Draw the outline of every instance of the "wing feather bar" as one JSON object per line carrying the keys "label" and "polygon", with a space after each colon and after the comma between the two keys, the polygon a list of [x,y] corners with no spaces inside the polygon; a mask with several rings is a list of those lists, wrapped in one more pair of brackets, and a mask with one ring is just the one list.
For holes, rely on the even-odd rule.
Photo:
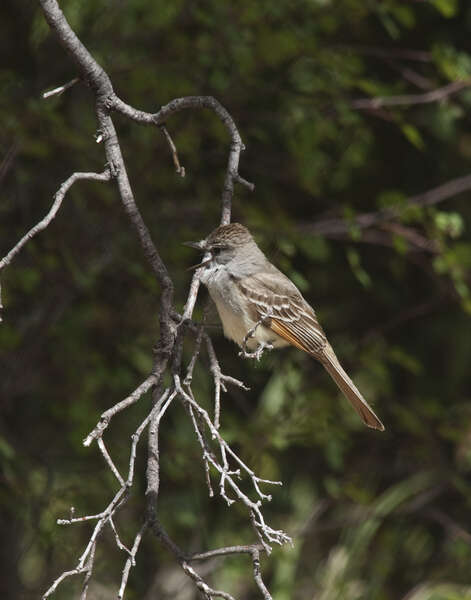
{"label": "wing feather bar", "polygon": [[305,352],[312,355],[316,355],[318,351],[318,344],[313,344],[313,340],[312,342],[307,335],[300,335],[300,331],[296,331],[298,328],[294,331],[293,323],[286,323],[277,319],[272,317],[270,320],[269,328],[292,345]]}

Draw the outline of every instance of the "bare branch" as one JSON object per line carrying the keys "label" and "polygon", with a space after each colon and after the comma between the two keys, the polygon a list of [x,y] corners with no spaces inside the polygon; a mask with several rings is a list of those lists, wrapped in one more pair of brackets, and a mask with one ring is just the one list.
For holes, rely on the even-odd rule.
{"label": "bare branch", "polygon": [[96,426],[83,441],[83,446],[88,446],[96,439],[100,438],[108,426],[110,421],[115,415],[137,402],[140,398],[144,394],[157,383],[156,375],[152,374],[142,383],[126,398],[107,410],[102,414],[98,423]]}
{"label": "bare branch", "polygon": [[261,575],[260,562],[260,553],[258,548],[254,547],[251,553],[252,557],[254,576],[255,581],[261,592],[264,600],[272,600],[272,597],[269,592],[264,583]]}
{"label": "bare branch", "polygon": [[122,600],[127,583],[130,571],[133,566],[135,566],[135,558],[137,553],[144,534],[148,527],[148,523],[146,521],[136,535],[134,541],[132,549],[123,569],[123,573],[120,588],[118,594],[118,599]]}
{"label": "bare branch", "polygon": [[88,567],[77,568],[72,570],[63,572],[53,583],[50,587],[44,594],[41,599],[44,600],[54,593],[58,586],[66,579],[72,576],[81,574],[88,571]]}
{"label": "bare branch", "polygon": [[54,89],[43,93],[42,96],[43,99],[46,99],[55,95],[61,95],[67,90],[73,86],[81,79],[77,77],[72,79],[72,80],[65,84],[55,88]]}
{"label": "bare branch", "polygon": [[[109,181],[110,177],[110,173],[108,169],[101,173],[83,173],[77,172],[71,175],[60,187],[54,196],[54,201],[49,211],[46,216],[26,233],[20,240],[0,261],[0,272],[7,266],[8,266],[25,245],[29,241],[38,233],[46,228],[55,217],[60,208],[66,194],[72,185],[79,180]],[[2,299],[2,290],[0,281],[0,312],[3,308]],[[2,317],[0,313],[0,324],[2,321]]]}
{"label": "bare branch", "polygon": [[449,181],[432,189],[417,195],[407,198],[400,207],[396,207],[386,208],[379,211],[360,214],[350,221],[340,218],[331,218],[319,220],[311,224],[301,224],[298,229],[314,234],[322,235],[326,237],[341,238],[350,234],[352,226],[363,230],[382,222],[391,220],[399,216],[404,211],[404,207],[413,206],[432,206],[471,189],[471,175],[467,175]]}
{"label": "bare branch", "polygon": [[136,431],[132,438],[130,465],[127,483],[128,486],[132,485],[134,473],[134,465],[136,453],[136,449],[140,436],[149,423],[153,420],[154,427],[158,428],[161,419],[170,404],[178,392],[174,391],[171,394],[169,389],[166,389],[149,414]]}
{"label": "bare branch", "polygon": [[103,173],[84,173],[78,172],[74,173],[65,181],[61,185],[59,189],[55,194],[53,203],[47,215],[26,233],[21,239],[0,261],[0,271],[10,264],[11,262],[24,246],[29,241],[38,233],[46,228],[56,216],[60,208],[66,194],[75,182],[81,180],[108,181],[110,178],[110,173],[107,168]]}
{"label": "bare branch", "polygon": [[115,536],[115,540],[118,548],[124,551],[133,559],[133,555],[131,551],[122,543],[117,530],[114,523],[112,516],[110,516],[109,521],[110,526]]}
{"label": "bare branch", "polygon": [[360,54],[378,57],[381,58],[388,58],[418,62],[427,63],[431,62],[433,58],[431,53],[427,51],[403,48],[390,48],[373,46],[359,45],[341,45],[340,47]]}
{"label": "bare branch", "polygon": [[237,173],[236,172],[233,176],[234,181],[235,181],[246,187],[251,191],[255,191],[255,185],[242,177]]}
{"label": "bare branch", "polygon": [[463,540],[468,544],[471,545],[471,533],[447,514],[439,509],[430,508],[422,513],[427,517],[437,522],[454,538],[459,538]]}
{"label": "bare branch", "polygon": [[221,598],[224,600],[235,600],[233,596],[226,592],[220,590],[216,590],[210,587],[196,571],[184,560],[181,565],[186,574],[195,581],[197,587],[203,594],[207,599],[214,598]]}
{"label": "bare branch", "polygon": [[407,81],[411,83],[420,89],[425,90],[430,90],[433,88],[433,84],[431,80],[415,70],[409,67],[403,66],[402,64],[398,64],[392,60],[386,58],[385,63],[392,69],[400,73],[401,76]]}
{"label": "bare branch", "polygon": [[93,571],[95,555],[96,547],[96,542],[92,547],[85,567],[86,569],[85,575],[83,583],[82,588],[81,600],[86,600],[88,589],[89,584]]}
{"label": "bare branch", "polygon": [[79,560],[75,569],[67,572],[58,577],[42,598],[46,598],[52,594],[65,577],[77,574],[88,573],[93,567],[93,560],[96,542],[106,524],[109,523],[115,533],[115,537],[118,548],[126,550],[130,556],[131,562],[127,574],[134,561],[136,552],[140,542],[140,537],[136,536],[135,545],[135,552],[127,550],[121,542],[114,523],[113,518],[117,511],[127,500],[129,488],[132,486],[134,477],[134,468],[136,456],[136,447],[144,430],[155,417],[158,424],[176,395],[176,390],[172,393],[167,389],[153,408],[136,430],[132,437],[128,475],[126,480],[121,486],[109,504],[103,512],[97,515],[89,515],[82,517],[58,520],[58,524],[66,525],[93,520],[98,520],[87,545]]}
{"label": "bare branch", "polygon": [[173,554],[180,564],[185,573],[194,581],[197,587],[206,598],[222,598],[225,600],[234,600],[233,596],[223,591],[211,588],[195,570],[191,567],[189,563],[195,560],[204,560],[216,556],[224,556],[230,554],[252,552],[251,547],[242,546],[223,548],[199,555],[185,556],[184,552],[172,541],[158,520],[154,519],[151,524],[152,530],[165,547]]}
{"label": "bare branch", "polygon": [[110,469],[117,479],[119,483],[123,486],[124,485],[124,481],[115,465],[110,456],[103,441],[103,437],[99,437],[97,441],[100,450],[110,468]]}
{"label": "bare branch", "polygon": [[[113,530],[117,547],[128,554],[123,570],[118,598],[123,598],[131,569],[145,531],[150,527],[164,546],[174,554],[183,569],[206,598],[219,597],[228,600],[234,600],[229,593],[211,588],[188,563],[210,557],[204,553],[188,558],[168,536],[156,517],[156,504],[159,491],[159,431],[161,420],[175,397],[180,396],[189,414],[202,450],[206,477],[211,495],[210,464],[219,474],[219,491],[228,504],[235,502],[226,494],[226,489],[246,506],[260,545],[232,547],[211,551],[212,555],[227,555],[237,553],[249,553],[252,558],[255,580],[264,598],[270,598],[261,578],[259,564],[260,550],[270,551],[269,543],[282,544],[290,540],[287,535],[268,526],[261,511],[262,502],[271,500],[271,496],[261,491],[261,484],[282,484],[260,478],[240,459],[219,434],[220,408],[220,393],[228,383],[247,389],[242,382],[223,374],[210,339],[202,328],[191,322],[200,284],[198,271],[194,274],[182,316],[177,315],[173,307],[173,283],[137,207],[124,162],[111,112],[116,111],[135,121],[160,127],[169,145],[177,172],[184,175],[175,145],[164,123],[172,115],[182,110],[206,108],[213,111],[228,131],[231,141],[222,195],[221,224],[230,223],[234,182],[253,190],[254,186],[239,175],[239,159],[244,146],[231,114],[215,98],[207,96],[193,96],[174,99],[154,114],[134,109],[115,95],[109,76],[95,60],[73,32],[55,0],[40,0],[41,7],[52,30],[76,63],[82,80],[89,84],[95,96],[98,127],[96,140],[103,143],[108,166],[107,177],[116,180],[120,197],[129,219],[136,231],[142,248],[152,270],[161,287],[159,316],[160,324],[160,337],[156,345],[152,373],[126,398],[105,411],[95,427],[83,441],[87,447],[95,440],[109,468],[119,482],[119,488],[106,508],[99,514],[76,517],[71,509],[70,518],[57,521],[62,524],[96,521],[92,533],[75,569],[59,576],[45,595],[50,595],[65,578],[75,574],[85,574],[82,595],[85,599],[94,563],[96,543],[106,524]],[[131,551],[121,541],[115,519],[116,513],[126,501],[133,484],[138,442],[147,427],[148,431],[147,488],[147,511],[144,523],[136,534]],[[127,478],[123,477],[113,461],[102,437],[113,417],[134,404],[152,388],[152,408],[132,436]],[[191,380],[203,338],[206,342],[214,384],[215,418],[213,423],[208,414],[195,400],[191,388]],[[185,391],[180,382],[183,337],[188,329],[197,333],[195,348],[186,372]],[[236,481],[243,474],[251,480],[254,493],[258,499],[254,501],[241,491]],[[169,366],[173,377],[173,386],[162,391],[162,376]],[[69,83],[45,94],[59,94],[73,84]],[[219,458],[211,451],[211,444],[217,448]]]}
{"label": "bare branch", "polygon": [[159,126],[166,139],[171,151],[173,160],[177,174],[181,175],[181,177],[185,177],[185,168],[180,165],[180,164],[176,147],[164,123]]}
{"label": "bare branch", "polygon": [[[265,549],[270,552],[270,543],[284,544],[292,541],[284,532],[275,530],[266,524],[260,508],[263,500],[271,501],[271,496],[262,492],[259,486],[260,482],[275,485],[282,485],[282,482],[259,478],[238,456],[221,436],[207,413],[194,399],[191,394],[186,392],[182,387],[178,376],[174,376],[175,389],[185,402],[193,423],[194,428],[203,451],[203,457],[220,473],[220,482],[219,486],[220,494],[229,506],[235,501],[228,497],[225,490],[226,482],[235,495],[249,510],[253,517],[252,521],[255,529]],[[195,418],[195,413],[199,415],[209,430],[212,439],[216,441],[219,447],[222,465],[207,448],[203,434]],[[255,491],[261,500],[254,502],[241,490],[235,480],[234,476],[240,477],[240,469],[250,477]],[[236,470],[230,470],[226,455],[233,459],[237,466]]]}
{"label": "bare branch", "polygon": [[387,232],[401,237],[408,242],[411,246],[420,250],[434,254],[440,251],[437,242],[434,240],[429,239],[420,234],[417,230],[411,227],[406,227],[400,223],[392,222],[385,222],[378,224],[378,227]]}
{"label": "bare branch", "polygon": [[197,553],[186,557],[187,562],[195,561],[199,561],[206,560],[220,556],[225,556],[235,554],[252,554],[254,550],[263,551],[263,545],[254,544],[250,545],[241,545],[225,547],[215,549],[202,553]]}
{"label": "bare branch", "polygon": [[210,96],[191,96],[174,99],[154,114],[137,110],[130,106],[114,95],[110,103],[111,108],[138,122],[159,125],[165,122],[169,116],[186,109],[208,108],[214,111],[231,135],[232,142],[226,172],[222,197],[222,209],[221,224],[226,224],[230,222],[231,212],[231,203],[234,190],[234,180],[238,181],[250,189],[254,189],[254,185],[239,177],[238,172],[240,153],[245,147],[233,119],[226,109],[214,98]]}
{"label": "bare branch", "polygon": [[146,473],[147,481],[147,486],[146,495],[149,500],[149,504],[157,499],[160,481],[159,473],[160,469],[159,459],[158,436],[160,421],[163,415],[174,398],[178,393],[174,390],[169,395],[169,390],[166,390],[161,397],[157,400],[157,389],[153,399],[154,406],[150,415],[150,424],[148,440],[148,456]]}
{"label": "bare branch", "polygon": [[220,398],[221,390],[225,392],[228,391],[224,384],[226,383],[234,385],[248,391],[249,389],[244,383],[230,376],[224,375],[221,370],[212,342],[209,336],[205,335],[206,344],[210,362],[210,369],[213,375],[215,391],[215,406],[214,410],[215,414],[214,421],[214,426],[219,430],[220,422]]}
{"label": "bare branch", "polygon": [[377,109],[386,106],[407,106],[430,103],[440,101],[458,92],[471,86],[471,79],[467,79],[460,81],[456,81],[439,88],[420,94],[402,95],[385,97],[365,98],[357,99],[351,101],[351,107],[358,110],[364,110]]}
{"label": "bare branch", "polygon": [[183,383],[186,386],[190,386],[192,382],[194,368],[197,360],[200,353],[201,345],[204,333],[204,328],[201,324],[198,329],[197,337],[196,337],[194,350],[192,356],[188,365],[186,375]]}

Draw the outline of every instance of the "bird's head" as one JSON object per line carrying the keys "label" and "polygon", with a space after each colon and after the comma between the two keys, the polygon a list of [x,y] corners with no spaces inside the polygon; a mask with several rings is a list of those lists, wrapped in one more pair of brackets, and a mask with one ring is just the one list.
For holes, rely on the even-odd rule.
{"label": "bird's head", "polygon": [[203,266],[216,266],[226,264],[233,260],[237,253],[239,253],[245,248],[256,244],[252,236],[246,227],[238,223],[233,223],[220,226],[213,231],[204,239],[198,242],[186,242],[183,244],[205,253],[205,259],[200,263],[190,268],[193,269]]}

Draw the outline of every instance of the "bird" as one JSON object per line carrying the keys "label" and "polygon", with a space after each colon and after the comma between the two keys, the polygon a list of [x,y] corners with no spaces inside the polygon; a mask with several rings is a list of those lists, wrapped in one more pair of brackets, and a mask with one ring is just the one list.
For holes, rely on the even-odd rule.
{"label": "bird", "polygon": [[219,314],[225,336],[235,342],[242,350],[242,355],[249,356],[246,349],[253,350],[252,356],[259,358],[264,349],[280,348],[291,345],[304,352],[320,362],[367,426],[384,432],[384,425],[369,405],[341,365],[318,320],[316,313],[292,281],[268,260],[247,228],[241,224],[236,222],[219,226],[200,242],[185,242],[185,244],[204,253],[204,260],[191,268],[199,268],[199,280],[206,286]]}

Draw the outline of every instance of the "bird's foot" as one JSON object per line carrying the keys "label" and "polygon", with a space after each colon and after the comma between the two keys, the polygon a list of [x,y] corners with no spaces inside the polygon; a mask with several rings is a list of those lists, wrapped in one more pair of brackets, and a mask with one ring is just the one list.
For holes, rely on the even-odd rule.
{"label": "bird's foot", "polygon": [[273,350],[274,346],[268,342],[260,342],[257,347],[253,352],[248,352],[245,345],[239,353],[239,356],[246,358],[254,358],[259,362],[265,350]]}

